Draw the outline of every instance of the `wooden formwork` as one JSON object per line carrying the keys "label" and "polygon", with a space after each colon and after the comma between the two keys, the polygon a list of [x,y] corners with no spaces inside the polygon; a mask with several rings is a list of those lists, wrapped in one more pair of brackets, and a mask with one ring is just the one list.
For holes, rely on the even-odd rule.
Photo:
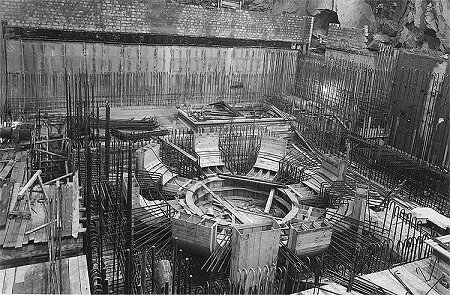
{"label": "wooden formwork", "polygon": [[331,224],[326,221],[321,222],[311,221],[309,222],[303,222],[291,225],[289,229],[288,248],[295,252],[298,256],[309,256],[318,254],[324,252],[329,246],[331,241],[332,233],[332,228]]}
{"label": "wooden formwork", "polygon": [[173,217],[172,222],[172,237],[177,238],[178,246],[198,254],[211,254],[217,245],[216,237],[217,235],[217,223],[212,220],[203,218],[193,215],[182,213],[178,213],[180,214]]}
{"label": "wooden formwork", "polygon": [[[132,209],[136,209],[141,208],[140,201],[139,203],[140,193],[140,187],[134,175],[132,175]],[[126,199],[128,188],[128,175],[124,173],[123,178],[123,196],[126,198],[123,200],[127,201],[127,197]]]}
{"label": "wooden formwork", "polygon": [[446,277],[450,276],[450,250],[449,252],[450,235],[446,235],[440,237],[426,240],[425,242],[432,250],[432,254],[429,265],[427,270],[430,274],[430,278],[432,277],[436,279],[441,280]]}
{"label": "wooden formwork", "polygon": [[[263,271],[265,266],[271,267],[274,263],[276,265],[277,261],[281,231],[280,227],[274,220],[267,223],[258,224],[236,225],[232,227],[231,252],[231,261],[230,276],[233,283],[236,284],[239,282],[241,276],[240,271],[244,269],[248,270],[253,268],[255,271],[259,268]],[[274,273],[272,273],[269,280],[273,280]]]}

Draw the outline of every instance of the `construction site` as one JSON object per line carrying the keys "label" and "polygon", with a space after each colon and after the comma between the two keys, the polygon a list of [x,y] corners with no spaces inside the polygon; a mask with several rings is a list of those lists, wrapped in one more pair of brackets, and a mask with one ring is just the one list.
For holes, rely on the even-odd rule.
{"label": "construction site", "polygon": [[367,29],[349,28],[331,23],[325,40],[313,38],[313,16],[275,15],[243,9],[243,2],[234,0],[195,5],[137,0],[59,0],[6,0],[1,2],[0,57],[0,184],[0,294],[248,294],[349,295],[450,294],[450,69],[447,56],[424,54],[380,43],[375,50],[367,48]]}

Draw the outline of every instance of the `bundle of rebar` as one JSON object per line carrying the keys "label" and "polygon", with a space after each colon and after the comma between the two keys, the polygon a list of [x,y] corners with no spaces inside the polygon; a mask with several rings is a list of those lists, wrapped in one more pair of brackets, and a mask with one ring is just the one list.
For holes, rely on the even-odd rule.
{"label": "bundle of rebar", "polygon": [[111,128],[110,131],[111,135],[121,140],[125,141],[129,141],[133,142],[152,138],[155,138],[159,136],[163,136],[168,134],[168,130],[165,129],[148,131],[132,132],[127,132],[119,131],[121,130],[115,128]]}
{"label": "bundle of rebar", "polygon": [[[151,131],[159,127],[158,121],[153,117],[149,118],[143,118],[139,120],[131,119],[111,119],[109,123],[110,128],[125,130],[142,130]],[[106,119],[100,118],[98,121],[98,127],[103,129],[106,125]]]}
{"label": "bundle of rebar", "polygon": [[280,242],[279,249],[280,254],[291,264],[296,266],[298,268],[304,270],[304,273],[310,273],[311,271],[309,267],[303,262],[297,254],[296,254],[283,243]]}
{"label": "bundle of rebar", "polygon": [[335,282],[344,286],[348,286],[351,284],[351,289],[365,295],[394,295],[396,294],[372,282],[361,277],[354,277],[351,283],[351,280],[351,279],[334,271],[328,270],[325,275],[326,277]]}
{"label": "bundle of rebar", "polygon": [[210,272],[218,272],[225,268],[225,267],[229,265],[230,261],[231,253],[231,231],[226,233],[222,240],[208,258],[204,264],[201,269]]}

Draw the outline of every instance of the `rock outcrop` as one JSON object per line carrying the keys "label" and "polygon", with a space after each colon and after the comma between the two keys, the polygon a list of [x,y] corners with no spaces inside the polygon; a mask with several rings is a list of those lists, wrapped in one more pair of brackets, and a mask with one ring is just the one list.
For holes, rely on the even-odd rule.
{"label": "rock outcrop", "polygon": [[[450,0],[274,0],[244,0],[244,9],[258,11],[263,11],[275,14],[295,14],[301,16],[309,15],[315,16],[314,35],[323,35],[327,33],[329,23],[339,23],[343,26],[361,28],[368,26],[372,43],[386,43],[394,46],[425,51],[450,52]],[[198,5],[209,5],[216,1],[208,0],[166,0]]]}

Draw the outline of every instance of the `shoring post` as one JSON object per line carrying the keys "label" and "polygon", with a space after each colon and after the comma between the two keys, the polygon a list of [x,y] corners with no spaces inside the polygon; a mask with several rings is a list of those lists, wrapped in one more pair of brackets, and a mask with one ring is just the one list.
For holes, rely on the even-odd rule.
{"label": "shoring post", "polygon": [[104,168],[106,180],[109,180],[110,164],[110,142],[111,138],[110,133],[110,107],[108,102],[106,105],[106,115],[105,134],[105,166]]}
{"label": "shoring post", "polygon": [[[178,249],[178,264],[177,275],[174,271],[173,276],[177,277],[176,281],[177,281],[176,287],[176,291],[173,293],[179,292],[176,294],[180,294],[181,292],[181,286],[182,268],[182,249]],[[175,289],[175,285],[173,285],[172,288]]]}
{"label": "shoring post", "polygon": [[126,248],[131,250],[132,248],[132,144],[130,140],[128,147],[128,168],[127,189],[127,242],[126,240],[127,245]]}
{"label": "shoring post", "polygon": [[67,132],[70,138],[73,140],[72,134],[71,129],[72,131],[71,122],[71,110],[70,95],[68,85],[68,78],[67,69],[65,66],[64,70],[65,86],[66,112],[66,116]]}
{"label": "shoring post", "polygon": [[102,286],[103,292],[104,294],[108,294],[108,281],[106,277],[106,269],[103,265],[101,271],[102,282]]}
{"label": "shoring post", "polygon": [[152,278],[151,279],[151,283],[152,293],[154,292],[155,286],[155,252],[155,247],[154,244],[151,248],[151,274]]}
{"label": "shoring post", "polygon": [[126,254],[126,260],[125,279],[125,294],[132,294],[132,261],[131,248],[130,250],[129,248],[125,250]]}
{"label": "shoring post", "polygon": [[359,251],[357,250],[355,254],[356,254],[354,258],[353,264],[353,268],[350,270],[350,274],[349,281],[347,287],[347,292],[351,292],[357,272],[357,268],[358,262],[357,264],[359,257]]}
{"label": "shoring post", "polygon": [[191,275],[189,275],[189,283],[188,294],[192,294],[192,290],[193,276]]}
{"label": "shoring post", "polygon": [[147,258],[147,253],[145,249],[142,250],[141,261],[141,294],[145,294],[146,292],[146,276]]}
{"label": "shoring post", "polygon": [[132,260],[132,225],[132,161],[131,157],[132,153],[132,144],[130,140],[128,147],[128,167],[127,190],[127,202],[126,206],[127,214],[127,219],[126,242],[127,260],[126,265],[126,294],[132,294],[132,280],[133,276],[132,271],[133,273]]}
{"label": "shoring post", "polygon": [[[85,192],[86,192],[85,198],[86,202],[85,202],[87,225],[87,244],[89,244],[91,237],[90,227],[91,225],[91,213],[92,191],[92,157],[91,150],[89,146],[86,146],[85,153],[86,151],[86,188]],[[92,260],[91,253],[91,249],[87,249],[87,253],[88,263],[93,261]]]}
{"label": "shoring post", "polygon": [[[185,276],[183,289],[183,293],[186,294],[187,290],[187,283],[189,279],[188,275],[189,267],[189,259],[187,256],[185,259],[185,272],[184,274]],[[179,292],[180,294],[180,291]]]}
{"label": "shoring post", "polygon": [[173,272],[172,279],[172,294],[175,294],[175,277],[176,271],[177,265],[176,267],[177,257],[177,240],[176,236],[173,240],[173,259],[172,263],[173,267],[172,274]]}

